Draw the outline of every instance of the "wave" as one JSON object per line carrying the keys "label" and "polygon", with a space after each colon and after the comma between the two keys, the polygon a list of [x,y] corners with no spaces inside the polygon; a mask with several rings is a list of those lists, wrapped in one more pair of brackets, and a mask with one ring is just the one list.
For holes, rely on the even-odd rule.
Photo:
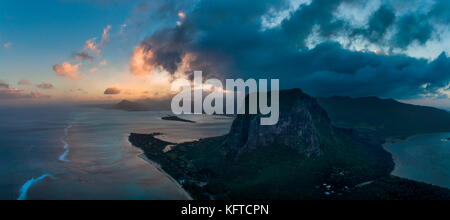
{"label": "wave", "polygon": [[29,180],[20,188],[19,192],[20,194],[17,200],[26,200],[28,192],[31,186],[32,186],[43,180],[48,177],[52,178],[54,177],[50,174],[45,174],[40,177],[36,179],[34,178],[33,178]]}
{"label": "wave", "polygon": [[58,159],[63,162],[69,162],[67,158],[70,152],[70,146],[67,141],[67,139],[69,135],[69,129],[73,127],[73,123],[70,123],[64,130],[64,138],[63,136],[60,140],[63,145],[65,151]]}

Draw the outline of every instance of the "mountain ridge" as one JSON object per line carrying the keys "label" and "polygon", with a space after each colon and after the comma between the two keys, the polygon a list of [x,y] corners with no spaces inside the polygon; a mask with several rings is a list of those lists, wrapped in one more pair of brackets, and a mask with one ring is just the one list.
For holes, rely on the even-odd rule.
{"label": "mountain ridge", "polygon": [[327,98],[318,98],[320,105],[326,110],[334,125],[339,127],[350,128],[362,131],[374,132],[385,138],[395,137],[396,138],[403,138],[419,134],[446,132],[450,131],[450,112],[437,108],[403,103],[392,99],[382,99],[375,97],[370,97],[356,98],[335,96]]}

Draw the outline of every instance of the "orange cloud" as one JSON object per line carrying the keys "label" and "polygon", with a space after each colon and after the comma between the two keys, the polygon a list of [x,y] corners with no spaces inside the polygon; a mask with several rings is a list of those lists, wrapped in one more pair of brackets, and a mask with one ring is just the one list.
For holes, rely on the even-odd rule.
{"label": "orange cloud", "polygon": [[64,77],[75,80],[75,79],[79,79],[79,75],[78,70],[81,64],[72,64],[68,62],[64,62],[64,63],[60,65],[58,64],[54,65],[53,68],[54,72],[59,76]]}
{"label": "orange cloud", "polygon": [[104,66],[108,65],[108,61],[106,60],[102,60],[99,64],[99,66]]}
{"label": "orange cloud", "polygon": [[150,50],[146,50],[142,47],[137,47],[134,51],[130,61],[130,70],[134,75],[143,76],[147,75],[151,75],[157,72],[157,71],[161,71],[161,68],[154,64],[154,60],[155,58],[154,53]]}
{"label": "orange cloud", "polygon": [[181,20],[184,20],[186,18],[186,14],[184,12],[180,12],[179,11],[178,16]]}
{"label": "orange cloud", "polygon": [[104,47],[109,41],[109,33],[112,28],[112,27],[113,26],[109,25],[103,29],[102,37],[101,46],[102,47]]}
{"label": "orange cloud", "polygon": [[100,54],[103,47],[104,48],[109,42],[109,37],[110,39],[109,32],[111,31],[112,27],[113,26],[109,25],[103,29],[102,34],[101,40],[99,44],[96,43],[97,39],[98,39],[97,37],[93,38],[90,39],[85,42],[85,49],[95,52],[96,54]]}
{"label": "orange cloud", "polygon": [[98,39],[96,38],[92,38],[88,40],[85,43],[85,48],[88,50],[90,50],[98,54],[101,52],[96,43],[94,42]]}
{"label": "orange cloud", "polygon": [[[165,69],[157,62],[156,57],[153,51],[145,49],[143,46],[138,46],[134,51],[131,57],[130,62],[130,71],[135,75],[140,76],[153,75],[159,73],[165,73],[169,74],[169,71]],[[180,77],[185,78],[187,72],[192,71],[191,67],[191,63],[195,61],[197,57],[192,53],[187,53],[183,55],[180,63],[177,64],[177,69],[173,74],[175,79]]]}
{"label": "orange cloud", "polygon": [[180,20],[176,22],[177,26],[181,26],[182,25],[184,20],[186,19],[187,15],[183,12],[180,11],[178,14],[178,16]]}

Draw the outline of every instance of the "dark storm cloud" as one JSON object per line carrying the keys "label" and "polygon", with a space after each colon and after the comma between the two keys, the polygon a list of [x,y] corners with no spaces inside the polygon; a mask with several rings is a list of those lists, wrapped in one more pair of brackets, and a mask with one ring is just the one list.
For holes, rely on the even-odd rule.
{"label": "dark storm cloud", "polygon": [[[142,47],[154,53],[156,64],[173,73],[177,68],[185,54],[190,53],[195,54],[198,58],[191,63],[193,70],[202,70],[210,74],[217,73],[226,78],[280,78],[283,88],[303,87],[309,93],[322,96],[335,95],[363,96],[372,95],[396,98],[414,97],[427,92],[437,92],[450,82],[450,59],[444,54],[432,62],[400,55],[389,56],[376,54],[371,52],[358,52],[347,50],[337,43],[330,42],[336,37],[346,33],[361,36],[370,42],[396,49],[405,49],[413,43],[425,44],[432,38],[435,31],[430,13],[408,13],[399,15],[390,5],[383,5],[371,15],[365,27],[354,28],[346,21],[335,17],[337,9],[344,3],[351,5],[367,4],[367,1],[357,0],[314,0],[309,4],[302,5],[275,28],[264,30],[261,25],[261,17],[273,11],[279,11],[287,8],[289,1],[269,0],[254,1],[236,0],[200,0],[189,13],[181,25],[171,28],[160,30],[142,42]],[[326,40],[311,50],[306,47],[306,42],[313,33]],[[391,29],[394,37],[387,39],[387,32]],[[422,87],[426,84],[426,90]]]}
{"label": "dark storm cloud", "polygon": [[94,60],[94,57],[89,54],[90,53],[84,52],[74,52],[72,55],[73,58],[77,60],[90,60],[90,61]]}
{"label": "dark storm cloud", "polygon": [[152,51],[154,55],[153,60],[156,64],[161,66],[169,72],[174,73],[177,69],[178,65],[181,61],[186,47],[189,40],[186,33],[185,29],[180,27],[181,28],[169,29],[165,29],[156,33],[151,37],[142,42],[142,48],[146,51]]}
{"label": "dark storm cloud", "polygon": [[319,33],[323,36],[329,37],[339,33],[339,32],[348,27],[345,21],[337,19],[333,14],[342,3],[355,3],[362,2],[359,0],[314,0],[311,4],[302,6],[292,14],[290,19],[284,20],[282,24],[283,31],[289,36],[289,38],[294,40],[297,45],[301,47],[304,46],[304,42],[312,32],[315,26],[319,27]]}
{"label": "dark storm cloud", "polygon": [[355,32],[356,35],[361,34],[369,41],[374,43],[378,43],[382,42],[389,28],[393,26],[396,19],[396,15],[394,10],[390,7],[383,5],[376,11],[370,16],[367,29],[357,29]]}
{"label": "dark storm cloud", "polygon": [[28,92],[21,90],[13,88],[0,88],[0,100],[9,100],[28,99],[48,98],[50,98],[50,96],[35,92]]}
{"label": "dark storm cloud", "polygon": [[53,84],[49,83],[44,83],[46,82],[42,83],[35,86],[40,89],[46,89],[44,90],[48,89],[52,89],[54,88]]}
{"label": "dark storm cloud", "polygon": [[429,16],[439,22],[447,24],[450,23],[450,1],[440,0],[436,2],[432,9],[429,13]]}
{"label": "dark storm cloud", "polygon": [[418,14],[409,14],[400,18],[397,25],[397,31],[394,37],[393,41],[394,45],[400,48],[404,49],[413,43],[417,42],[422,45],[426,43],[431,39],[434,29],[433,25],[430,22],[426,16]]}
{"label": "dark storm cloud", "polygon": [[121,93],[121,90],[117,88],[107,88],[104,92],[105,95],[117,95]]}
{"label": "dark storm cloud", "polygon": [[10,87],[9,84],[6,83],[2,81],[0,81],[0,88],[8,89]]}
{"label": "dark storm cloud", "polygon": [[[444,54],[431,62],[421,59],[417,59],[401,55],[391,56],[378,55],[373,53],[356,52],[343,49],[338,43],[325,43],[308,52],[299,53],[296,58],[304,65],[297,65],[299,72],[294,69],[286,70],[287,75],[283,76],[285,78],[298,79],[295,81],[289,81],[286,86],[291,88],[298,84],[307,91],[318,96],[338,95],[361,96],[377,96],[401,98],[410,98],[426,92],[437,93],[439,89],[447,86],[450,81],[450,59]],[[426,91],[421,87],[427,83]]]}

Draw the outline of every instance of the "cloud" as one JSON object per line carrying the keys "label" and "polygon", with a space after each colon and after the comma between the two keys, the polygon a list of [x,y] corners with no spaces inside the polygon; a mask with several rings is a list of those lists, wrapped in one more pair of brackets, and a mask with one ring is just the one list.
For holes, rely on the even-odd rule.
{"label": "cloud", "polygon": [[117,88],[113,87],[111,88],[107,88],[104,92],[105,95],[117,95],[121,93],[121,90]]}
{"label": "cloud", "polygon": [[182,20],[186,19],[186,15],[187,17],[186,13],[185,13],[181,11],[178,13],[178,16],[181,21]]}
{"label": "cloud", "polygon": [[[437,16],[416,5],[406,4],[415,9],[402,11],[397,7],[392,7],[388,1],[381,1],[381,6],[375,8],[363,26],[355,26],[350,20],[336,16],[337,11],[344,3],[347,8],[357,9],[367,4],[367,0],[313,0],[308,4],[302,4],[282,20],[279,25],[263,29],[262,19],[266,15],[288,10],[292,1],[284,0],[260,0],[257,5],[250,1],[232,0],[198,0],[194,6],[180,9],[178,4],[172,2],[173,7],[164,10],[179,20],[178,12],[182,10],[185,14],[182,24],[162,28],[152,34],[139,44],[130,60],[130,70],[137,75],[149,75],[163,71],[174,75],[181,71],[203,70],[207,76],[218,75],[223,78],[280,78],[284,88],[301,87],[311,94],[321,96],[337,95],[364,96],[370,95],[397,98],[404,98],[421,96],[426,92],[437,93],[450,83],[450,59],[444,54],[432,61],[410,57],[392,51],[402,51],[414,44],[423,45],[433,39],[437,33],[432,21]],[[369,45],[375,45],[375,48],[387,48],[388,53],[373,53]],[[427,92],[420,86],[426,83],[430,84]],[[185,59],[188,54],[195,58]],[[354,49],[356,43],[361,49]]]}
{"label": "cloud", "polygon": [[65,62],[61,64],[62,65],[58,64],[54,65],[53,68],[54,72],[59,76],[68,78],[74,80],[79,79],[80,76],[79,75],[78,71],[81,64],[72,64],[68,62]]}
{"label": "cloud", "polygon": [[94,59],[95,58],[88,53],[86,52],[76,52],[72,54],[72,57],[76,60],[82,61],[84,60],[88,60],[93,61]]}
{"label": "cloud", "polygon": [[111,31],[112,27],[111,25],[106,25],[108,26],[104,28],[102,34],[101,47],[107,46],[106,45],[109,41],[109,32]]}
{"label": "cloud", "polygon": [[10,88],[9,84],[6,83],[2,81],[0,81],[0,88],[5,89],[9,89]]}
{"label": "cloud", "polygon": [[110,7],[118,4],[124,2],[131,1],[129,0],[61,0],[59,1],[67,2],[86,3],[90,4],[94,4],[97,6],[106,7]]}
{"label": "cloud", "polygon": [[[70,79],[79,79],[79,75],[78,71],[80,66],[86,61],[93,61],[97,58],[101,58],[102,49],[109,43],[110,37],[110,32],[112,28],[112,25],[108,25],[103,29],[101,38],[100,43],[97,42],[98,38],[96,37],[90,39],[85,42],[83,51],[77,52],[72,53],[72,58],[77,61],[81,62],[78,64],[72,64],[68,62],[64,62],[62,65],[57,64],[53,66],[53,70],[57,73],[58,76],[66,77]],[[88,71],[92,73],[97,72],[99,68],[104,66],[107,64],[105,60],[101,60],[98,66],[91,66]],[[89,52],[92,52],[96,55],[92,56]]]}
{"label": "cloud", "polygon": [[365,38],[371,42],[376,43],[380,43],[385,37],[388,31],[394,24],[397,17],[396,16],[394,9],[385,5],[383,5],[370,16],[367,29],[359,29],[355,30],[355,34],[362,34]]}
{"label": "cloud", "polygon": [[85,49],[89,50],[98,54],[101,52],[97,45],[95,41],[98,39],[96,38],[92,38],[88,40],[85,43]]}
{"label": "cloud", "polygon": [[130,70],[133,74],[138,75],[150,75],[154,73],[154,72],[158,70],[158,66],[154,64],[153,60],[154,58],[154,54],[151,50],[147,50],[143,47],[139,47],[134,50],[134,51],[131,57],[130,62]]}
{"label": "cloud", "polygon": [[48,98],[50,98],[50,96],[35,92],[26,92],[26,91],[13,88],[0,88],[0,100],[9,100],[28,99]]}
{"label": "cloud", "polygon": [[18,85],[23,86],[28,86],[32,85],[31,81],[27,80],[20,80],[18,83]]}
{"label": "cloud", "polygon": [[437,21],[438,22],[447,24],[450,23],[450,12],[449,14],[450,8],[450,2],[448,1],[436,1],[432,8],[428,14],[428,16]]}
{"label": "cloud", "polygon": [[438,94],[450,81],[450,60],[444,53],[438,58],[431,62],[426,60],[413,58],[401,55],[388,56],[365,52],[356,52],[347,50],[337,43],[330,42],[319,45],[311,51],[301,52],[292,57],[291,63],[282,61],[276,65],[284,64],[288,67],[283,69],[284,74],[280,76],[285,79],[290,78],[289,82],[285,81],[285,85],[289,87],[300,86],[310,93],[319,96],[339,95],[348,96],[378,96],[396,98],[408,98],[417,97],[427,93]]}
{"label": "cloud", "polygon": [[40,84],[39,83],[36,87],[40,89],[52,89],[54,88],[53,84],[49,83],[44,83],[46,82]]}
{"label": "cloud", "polygon": [[100,43],[97,43],[98,38],[96,37],[90,39],[85,42],[85,49],[93,52],[97,54],[100,54],[103,48],[108,44],[110,39],[110,35],[109,32],[111,31],[112,27],[111,25],[107,25],[103,30],[102,32],[102,36],[100,40]]}
{"label": "cloud", "polygon": [[422,45],[426,44],[432,37],[433,32],[434,28],[427,18],[425,16],[416,14],[409,14],[400,18],[397,27],[397,31],[393,38],[394,45],[402,49],[406,49],[410,45],[415,42],[420,43],[418,44]]}
{"label": "cloud", "polygon": [[106,60],[102,60],[101,62],[100,60],[99,66],[102,67],[108,65],[108,61]]}
{"label": "cloud", "polygon": [[7,42],[3,44],[3,47],[6,48],[11,48],[13,45],[13,43],[9,42]]}

